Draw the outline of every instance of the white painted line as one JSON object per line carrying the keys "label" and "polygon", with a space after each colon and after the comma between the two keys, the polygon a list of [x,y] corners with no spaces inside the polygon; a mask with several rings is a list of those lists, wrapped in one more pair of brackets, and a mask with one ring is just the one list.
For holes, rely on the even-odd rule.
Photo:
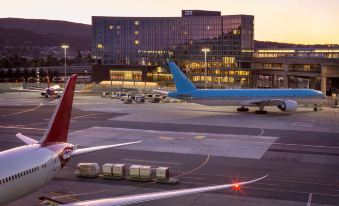
{"label": "white painted line", "polygon": [[36,128],[23,127],[11,126],[0,126],[0,128],[9,129],[17,129],[32,130],[39,130],[43,131],[46,129]]}
{"label": "white painted line", "polygon": [[259,128],[261,129],[261,133],[257,136],[262,136],[264,133],[264,129],[263,128]]}
{"label": "white painted line", "polygon": [[183,176],[179,178],[183,179],[181,178],[186,179],[190,179],[199,180],[203,180],[206,178],[193,177],[187,176]]}
{"label": "white painted line", "polygon": [[[270,188],[265,188],[255,187],[248,185],[250,186],[244,186],[242,187],[247,188],[259,190],[271,192],[278,192],[276,193],[281,192],[291,193],[302,194],[310,194],[307,192],[291,190],[274,189]],[[312,195],[315,194],[315,195],[326,196],[330,197],[337,198],[339,197],[339,195],[335,194],[321,193],[312,193]]]}
{"label": "white painted line", "polygon": [[311,206],[312,197],[312,193],[310,193],[308,199],[308,201],[307,206]]}
{"label": "white painted line", "polygon": [[158,161],[143,160],[135,159],[122,159],[125,161],[133,162],[137,162],[152,163],[164,164],[175,165],[182,165],[182,163],[174,162]]}
{"label": "white painted line", "polygon": [[[324,186],[331,187],[335,187],[338,185],[334,184],[327,184],[316,182],[299,181],[295,181],[287,179],[273,179],[268,181],[273,182],[286,183],[290,183],[305,184]],[[206,176],[213,177],[233,178],[240,178],[249,179],[253,177],[248,176],[241,176],[241,177],[222,175],[215,174],[199,173],[195,172],[197,173],[191,173],[190,175]],[[185,173],[182,171],[178,171],[176,170],[173,172],[178,173]],[[282,184],[268,184],[264,183],[267,185],[274,185],[279,186]],[[262,181],[257,183],[255,184],[263,184]],[[334,190],[338,192],[339,192],[339,190]]]}
{"label": "white painted line", "polygon": [[308,147],[319,148],[334,149],[339,149],[339,147],[324,146],[318,145],[309,145],[293,144],[277,143],[272,143],[276,145],[292,146]]}

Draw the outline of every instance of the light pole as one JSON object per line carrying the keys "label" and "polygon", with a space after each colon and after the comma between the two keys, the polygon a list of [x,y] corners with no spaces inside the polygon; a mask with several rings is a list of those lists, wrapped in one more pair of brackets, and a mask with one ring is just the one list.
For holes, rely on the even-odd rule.
{"label": "light pole", "polygon": [[60,47],[64,49],[64,80],[66,84],[66,64],[67,64],[66,60],[67,54],[67,50],[69,47],[69,45],[65,44],[64,44]]}
{"label": "light pole", "polygon": [[204,52],[204,55],[205,59],[204,57],[205,63],[205,73],[204,77],[205,83],[205,89],[207,89],[207,52],[210,52],[210,49],[208,48],[204,48],[203,47],[202,52]]}

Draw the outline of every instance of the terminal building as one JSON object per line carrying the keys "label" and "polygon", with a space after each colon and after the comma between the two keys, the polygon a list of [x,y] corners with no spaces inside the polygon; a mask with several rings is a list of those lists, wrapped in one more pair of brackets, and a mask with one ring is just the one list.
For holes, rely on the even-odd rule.
{"label": "terminal building", "polygon": [[93,81],[101,81],[105,80],[144,83],[155,83],[160,86],[167,86],[172,84],[171,76],[168,71],[166,64],[169,59],[174,60],[186,73],[189,77],[198,87],[203,85],[205,81],[205,65],[208,68],[206,78],[209,87],[228,87],[250,87],[252,81],[250,74],[254,42],[254,17],[249,15],[222,15],[219,11],[182,10],[182,17],[102,17],[96,16],[92,17],[92,29],[93,33],[92,44],[92,53],[97,63],[93,68]]}
{"label": "terminal building", "polygon": [[259,49],[255,51],[252,65],[253,69],[251,74],[256,77],[253,83],[255,87],[268,88],[310,88],[319,90],[330,95],[333,93],[339,94],[339,47],[330,48],[299,48]]}

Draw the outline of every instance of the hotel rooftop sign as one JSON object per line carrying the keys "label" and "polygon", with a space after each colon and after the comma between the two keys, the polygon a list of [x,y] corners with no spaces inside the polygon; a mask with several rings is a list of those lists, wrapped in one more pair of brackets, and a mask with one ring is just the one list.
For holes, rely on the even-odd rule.
{"label": "hotel rooftop sign", "polygon": [[221,12],[219,11],[214,11],[198,10],[182,10],[182,17],[200,16],[221,16]]}

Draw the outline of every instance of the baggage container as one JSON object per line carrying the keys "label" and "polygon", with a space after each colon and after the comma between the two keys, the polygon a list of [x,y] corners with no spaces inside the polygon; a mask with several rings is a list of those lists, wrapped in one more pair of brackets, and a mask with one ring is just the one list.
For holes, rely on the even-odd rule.
{"label": "baggage container", "polygon": [[169,97],[165,97],[163,101],[165,102],[163,103],[170,103],[171,102],[171,98]]}
{"label": "baggage container", "polygon": [[99,172],[99,167],[97,163],[79,163],[76,168],[75,173],[78,177],[93,177],[93,178],[98,176]]}
{"label": "baggage container", "polygon": [[126,165],[124,164],[114,164],[112,169],[112,173],[114,178],[124,178],[125,176],[125,171]]}
{"label": "baggage container", "polygon": [[123,103],[126,104],[132,104],[133,102],[132,98],[126,96],[126,97],[123,98]]}
{"label": "baggage container", "polygon": [[150,180],[151,178],[151,166],[141,166],[140,169],[140,178],[147,180]]}
{"label": "baggage container", "polygon": [[105,163],[102,168],[104,178],[105,177],[109,177],[113,176],[113,171],[112,173],[113,165],[114,164],[109,163]]}
{"label": "baggage container", "polygon": [[140,178],[140,167],[142,166],[138,165],[131,165],[129,170],[130,176],[130,178],[134,178],[132,179],[136,178],[136,179]]}
{"label": "baggage container", "polygon": [[135,101],[137,103],[141,104],[145,103],[145,97],[141,96],[136,96]]}
{"label": "baggage container", "polygon": [[156,168],[156,179],[159,180],[164,180],[164,181],[169,179],[169,167],[160,167]]}

